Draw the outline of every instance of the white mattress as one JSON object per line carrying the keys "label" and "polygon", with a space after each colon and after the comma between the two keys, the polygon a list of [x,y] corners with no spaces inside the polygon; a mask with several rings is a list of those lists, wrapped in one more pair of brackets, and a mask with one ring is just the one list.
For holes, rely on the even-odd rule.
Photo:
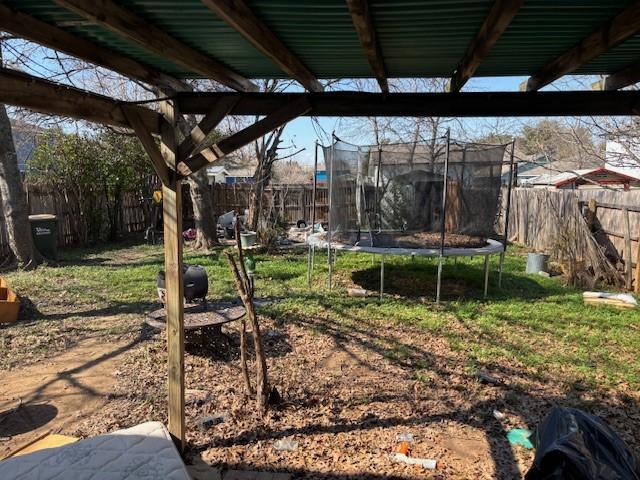
{"label": "white mattress", "polygon": [[10,458],[0,462],[0,479],[5,480],[23,479],[28,480],[144,480],[158,479],[179,480],[192,480],[164,425],[159,422],[147,422],[131,428],[87,439],[61,447],[42,450],[27,455]]}

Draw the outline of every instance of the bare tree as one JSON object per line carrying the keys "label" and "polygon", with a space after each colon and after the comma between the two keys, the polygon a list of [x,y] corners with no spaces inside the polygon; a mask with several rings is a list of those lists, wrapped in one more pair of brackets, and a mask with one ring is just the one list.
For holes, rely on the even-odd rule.
{"label": "bare tree", "polygon": [[[252,230],[258,230],[259,226],[260,214],[265,190],[272,179],[274,162],[283,157],[279,155],[283,132],[287,124],[285,124],[254,142],[254,151],[257,164],[253,177],[253,186],[250,193],[249,206],[248,227]],[[275,92],[284,90],[292,83],[275,80],[269,80],[263,83],[262,88],[265,92]],[[292,155],[286,155],[287,158]],[[260,118],[256,117],[256,121]]]}

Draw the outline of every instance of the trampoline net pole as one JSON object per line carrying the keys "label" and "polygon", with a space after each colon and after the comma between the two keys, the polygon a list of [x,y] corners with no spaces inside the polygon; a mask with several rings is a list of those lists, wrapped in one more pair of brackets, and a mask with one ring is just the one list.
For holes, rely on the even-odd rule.
{"label": "trampoline net pole", "polygon": [[[329,176],[328,181],[329,181],[328,202],[328,220],[327,243],[328,280],[328,287],[330,291],[332,288],[332,264],[331,251],[333,220],[332,218],[333,214],[333,193],[334,171],[334,158],[336,137],[333,135],[329,158],[328,157],[330,167],[327,170]],[[325,158],[325,167],[327,162]]]}
{"label": "trampoline net pole", "polygon": [[514,167],[515,145],[515,138],[511,144],[510,162],[509,177],[507,189],[507,195],[505,213],[504,224],[503,247],[503,251],[500,255],[499,275],[498,284],[500,289],[502,285],[502,280],[504,260],[507,249],[508,239],[508,232],[512,190],[513,182]]}
{"label": "trampoline net pole", "polygon": [[318,156],[319,144],[317,140],[315,144],[314,167],[313,185],[312,194],[312,220],[311,225],[312,223],[311,234],[315,233],[316,211],[316,207],[317,203],[316,199],[317,193],[317,185],[318,163]]}
{"label": "trampoline net pole", "polygon": [[448,173],[450,149],[450,129],[448,129],[446,136],[446,153],[444,163],[443,185],[442,190],[442,207],[441,218],[440,241],[440,246],[438,264],[436,300],[436,304],[440,302],[441,290],[441,281],[443,265],[443,259],[445,240],[446,219],[447,199]]}

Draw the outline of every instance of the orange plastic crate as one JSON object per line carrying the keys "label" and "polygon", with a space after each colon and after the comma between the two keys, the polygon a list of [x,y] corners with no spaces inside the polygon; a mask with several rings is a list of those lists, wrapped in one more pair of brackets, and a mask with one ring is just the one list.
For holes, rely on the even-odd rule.
{"label": "orange plastic crate", "polygon": [[14,292],[6,286],[6,282],[0,278],[0,323],[12,323],[17,321],[19,311],[20,303],[15,292]]}

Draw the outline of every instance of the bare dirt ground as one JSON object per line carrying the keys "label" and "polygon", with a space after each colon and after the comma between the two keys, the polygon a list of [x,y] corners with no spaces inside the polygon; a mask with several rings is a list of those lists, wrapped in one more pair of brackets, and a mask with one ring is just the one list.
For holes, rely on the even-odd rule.
{"label": "bare dirt ground", "polygon": [[[638,403],[629,398],[607,398],[595,393],[567,391],[560,384],[534,378],[518,364],[497,366],[488,372],[500,380],[500,385],[482,383],[466,365],[460,353],[452,351],[445,340],[412,327],[391,323],[383,325],[363,319],[341,321],[322,317],[292,317],[284,324],[263,318],[270,377],[284,399],[262,419],[255,414],[252,402],[245,399],[238,361],[238,332],[230,327],[231,343],[222,342],[207,349],[189,345],[186,356],[188,461],[202,460],[221,469],[243,469],[289,472],[300,478],[415,478],[468,479],[519,478],[530,466],[534,453],[508,444],[504,435],[512,427],[533,427],[555,403],[587,406],[606,420],[636,449],[638,440],[627,419],[640,419]],[[0,392],[0,411],[5,412],[22,400],[23,406],[0,421],[0,436],[5,437],[0,455],[45,430],[84,437],[112,431],[152,419],[166,421],[166,349],[162,333],[138,339],[113,343],[90,340],[82,342],[60,354],[5,374]],[[398,444],[397,435],[412,434],[411,455],[438,460],[436,471],[391,462],[389,455]],[[199,426],[198,419],[218,412],[226,414],[225,422],[205,429]],[[299,443],[293,451],[276,451],[273,443],[286,438]],[[495,409],[507,415],[501,422],[492,417]]]}
{"label": "bare dirt ground", "polygon": [[[283,403],[261,419],[255,414],[252,402],[245,400],[237,358],[237,332],[229,330],[234,344],[214,346],[210,351],[190,346],[186,359],[187,387],[188,458],[201,459],[222,469],[248,469],[289,472],[300,478],[382,478],[503,479],[520,478],[531,464],[533,452],[510,446],[504,435],[511,427],[534,427],[554,404],[560,403],[586,407],[601,415],[637,449],[637,441],[626,420],[639,417],[637,402],[601,397],[589,392],[568,392],[554,382],[533,378],[518,364],[497,367],[489,373],[501,380],[499,385],[482,383],[445,341],[404,325],[375,325],[365,319],[347,325],[327,318],[298,318],[281,325],[263,318],[271,381],[283,396]],[[139,345],[121,364],[114,398],[98,414],[78,423],[72,431],[75,435],[93,435],[150,419],[163,419],[165,412],[166,351],[161,335]],[[411,455],[438,460],[436,471],[394,463],[389,458],[400,434],[412,434]],[[225,422],[205,429],[199,426],[198,419],[218,412],[226,415]],[[299,442],[294,451],[277,451],[273,443],[284,438]],[[500,422],[493,417],[494,409],[506,414]],[[614,407],[604,406],[609,401]]]}
{"label": "bare dirt ground", "polygon": [[64,352],[22,368],[17,368],[9,372],[3,372],[0,390],[0,459],[19,446],[28,442],[49,431],[56,433],[69,433],[79,422],[92,420],[109,403],[116,381],[117,367],[130,344],[123,342],[102,342],[95,339],[91,339],[82,342]]}

